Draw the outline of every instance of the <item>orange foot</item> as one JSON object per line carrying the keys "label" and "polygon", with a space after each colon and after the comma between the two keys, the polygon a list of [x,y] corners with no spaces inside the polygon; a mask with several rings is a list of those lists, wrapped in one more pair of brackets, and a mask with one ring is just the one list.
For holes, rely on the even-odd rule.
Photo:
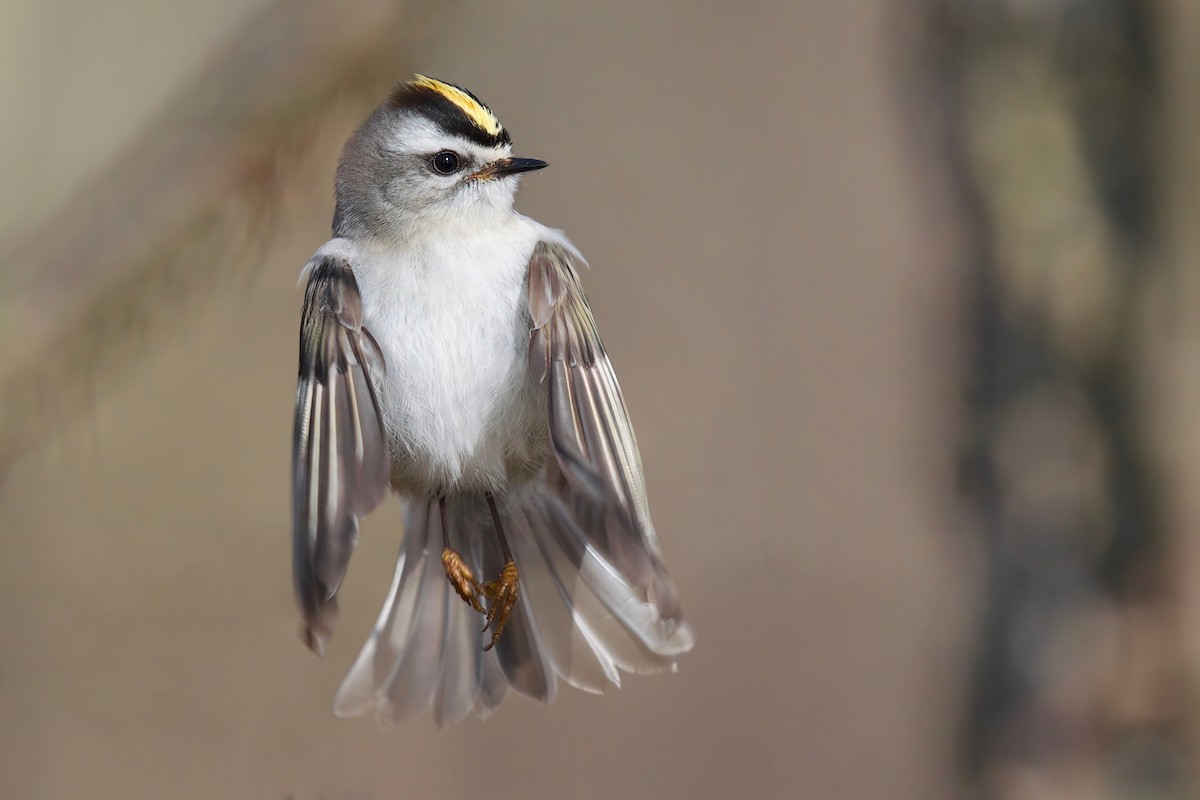
{"label": "orange foot", "polygon": [[479,598],[481,593],[484,589],[476,580],[472,571],[460,554],[446,546],[443,551],[442,560],[448,579],[460,597],[479,613],[487,613]]}
{"label": "orange foot", "polygon": [[484,647],[485,651],[491,649],[500,639],[504,629],[518,601],[519,589],[519,574],[514,562],[510,558],[506,563],[498,579],[484,584],[481,588],[482,593],[492,602],[488,612],[484,630],[493,625],[492,640]]}

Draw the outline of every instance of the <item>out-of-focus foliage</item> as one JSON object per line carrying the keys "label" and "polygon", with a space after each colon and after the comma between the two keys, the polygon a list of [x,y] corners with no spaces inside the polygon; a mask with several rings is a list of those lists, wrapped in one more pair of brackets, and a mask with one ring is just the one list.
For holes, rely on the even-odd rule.
{"label": "out-of-focus foliage", "polygon": [[985,564],[983,603],[963,749],[968,785],[986,797],[1184,797],[1198,791],[1189,762],[1185,659],[1167,562],[1171,556],[1148,434],[1143,366],[1145,301],[1161,243],[1159,222],[1162,30],[1153,5],[1132,0],[1070,0],[1036,3],[929,1],[924,6],[925,107],[937,120],[937,153],[961,212],[969,304],[966,316],[968,409],[963,449],[967,495],[974,506]]}
{"label": "out-of-focus foliage", "polygon": [[339,4],[311,0],[277,0],[257,15],[223,49],[211,56],[209,68],[180,90],[152,124],[117,159],[44,223],[0,252],[0,354],[0,475],[5,461],[86,406],[94,392],[123,374],[184,309],[192,310],[244,280],[264,255],[290,175],[322,131],[322,121],[339,112],[361,117],[387,87],[413,69],[413,51],[432,12],[426,0],[352,0]]}

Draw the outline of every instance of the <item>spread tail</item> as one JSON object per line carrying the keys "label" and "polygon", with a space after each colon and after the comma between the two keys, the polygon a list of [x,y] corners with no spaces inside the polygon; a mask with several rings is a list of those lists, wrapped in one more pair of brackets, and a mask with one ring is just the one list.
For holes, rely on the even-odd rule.
{"label": "spread tail", "polygon": [[[438,726],[454,724],[472,711],[486,718],[511,690],[547,704],[554,699],[561,681],[589,692],[602,692],[609,685],[620,685],[620,672],[649,673],[675,669],[677,657],[691,649],[694,640],[676,604],[673,583],[654,552],[640,562],[654,564],[653,570],[621,571],[612,557],[582,529],[576,515],[544,479],[497,496],[508,542],[520,574],[520,600],[497,646],[484,652],[483,618],[456,595],[442,564],[443,538],[436,500],[414,502],[409,509],[404,540],[391,586],[375,628],[336,695],[335,710],[339,716],[357,716],[373,710],[384,720],[394,722],[420,714],[431,706]],[[449,545],[459,552],[480,580],[495,578],[503,567],[499,545],[483,496],[448,499]]]}

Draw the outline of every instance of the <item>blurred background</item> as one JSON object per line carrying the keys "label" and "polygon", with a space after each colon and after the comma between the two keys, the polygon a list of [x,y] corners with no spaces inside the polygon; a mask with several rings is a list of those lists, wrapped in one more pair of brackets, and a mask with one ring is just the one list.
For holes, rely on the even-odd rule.
{"label": "blurred background", "polygon": [[[1200,5],[1183,0],[857,0],[799,3],[350,0],[7,1],[0,32],[0,414],[0,796],[15,798],[671,798],[767,796],[827,798],[1198,798],[1197,681],[1200,670],[1200,424],[1200,274],[1194,267],[1200,206]],[[417,71],[468,86],[498,112],[523,154],[553,165],[523,183],[518,208],[569,233],[593,264],[585,282],[638,429],[658,530],[699,644],[674,676],[631,677],[604,698],[567,691],[549,708],[513,697],[492,718],[438,731],[428,718],[389,730],[332,716],[331,697],[378,613],[403,527],[394,501],[370,517],[342,594],[340,629],[323,661],[298,642],[290,581],[289,467],[302,264],[330,233],[333,170],[342,141],[396,81]]]}

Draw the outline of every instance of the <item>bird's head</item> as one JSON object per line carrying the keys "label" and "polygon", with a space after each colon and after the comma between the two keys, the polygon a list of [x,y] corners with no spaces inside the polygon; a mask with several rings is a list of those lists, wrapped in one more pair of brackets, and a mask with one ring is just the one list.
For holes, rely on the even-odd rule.
{"label": "bird's head", "polygon": [[511,137],[490,109],[465,89],[419,75],[399,85],[347,142],[337,171],[334,234],[341,236],[408,236],[421,229],[449,225],[482,225],[511,210],[519,174],[548,166],[541,160],[512,157]]}

